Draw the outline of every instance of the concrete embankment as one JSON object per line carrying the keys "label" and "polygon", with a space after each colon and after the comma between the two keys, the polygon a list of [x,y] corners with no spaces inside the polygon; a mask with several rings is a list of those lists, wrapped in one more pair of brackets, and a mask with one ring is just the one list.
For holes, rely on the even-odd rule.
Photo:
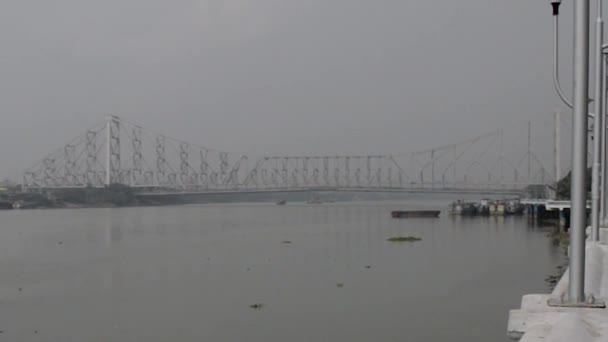
{"label": "concrete embankment", "polygon": [[[567,297],[569,272],[566,271],[551,294],[531,294],[523,297],[520,309],[510,311],[508,325],[508,336],[515,340],[519,340],[523,342],[540,341],[550,342],[573,341],[608,341],[608,310],[604,308],[573,308],[549,306],[547,300]],[[608,228],[602,228],[600,234],[600,242],[587,242],[585,264],[585,294],[605,301],[608,297]]]}

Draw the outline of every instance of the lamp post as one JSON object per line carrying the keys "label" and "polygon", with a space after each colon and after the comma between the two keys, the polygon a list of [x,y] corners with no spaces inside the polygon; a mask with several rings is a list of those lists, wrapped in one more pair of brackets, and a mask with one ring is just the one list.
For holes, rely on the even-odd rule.
{"label": "lamp post", "polygon": [[585,179],[587,159],[587,128],[589,76],[589,0],[574,0],[574,64],[573,132],[571,197],[570,257],[569,278],[569,295],[568,300],[570,304],[585,303],[584,285],[585,263],[586,200],[586,192]]}
{"label": "lamp post", "polygon": [[[567,304],[574,305],[585,303],[584,284],[586,209],[586,192],[585,181],[587,154],[587,134],[589,63],[589,0],[574,0],[574,96],[572,105],[573,111],[572,168],[571,177],[571,218],[570,239],[569,284]],[[554,19],[554,50],[557,50],[558,43],[557,28],[559,9],[562,0],[551,0]],[[566,104],[570,104],[560,87],[557,70],[554,70],[554,82],[559,96]],[[555,52],[554,61],[554,68],[557,69],[558,56]]]}
{"label": "lamp post", "polygon": [[[606,126],[604,115],[595,115],[588,112],[588,116],[594,117],[594,147],[592,171],[592,188],[591,225],[591,239],[594,241],[599,241],[599,227],[607,212],[607,202],[605,197],[608,193],[608,185],[606,181],[607,171],[605,165],[607,157],[605,150],[606,136]],[[603,52],[606,48],[603,44],[603,33],[602,0],[598,0],[597,4],[598,8],[597,13],[596,27],[595,82],[595,113],[603,113],[606,92],[602,90],[603,86],[604,69]],[[565,95],[561,87],[559,79],[559,53],[558,49],[559,45],[559,18],[559,9],[561,4],[561,0],[551,0],[554,19],[554,58],[553,65],[554,69],[553,76],[555,88],[560,98],[567,106],[572,108],[572,104]]]}
{"label": "lamp post", "polygon": [[553,76],[554,86],[556,91],[560,98],[569,108],[573,108],[572,102],[567,98],[562,89],[560,84],[559,77],[559,15],[559,11],[561,3],[561,0],[552,0],[551,2],[553,18],[553,70]]}

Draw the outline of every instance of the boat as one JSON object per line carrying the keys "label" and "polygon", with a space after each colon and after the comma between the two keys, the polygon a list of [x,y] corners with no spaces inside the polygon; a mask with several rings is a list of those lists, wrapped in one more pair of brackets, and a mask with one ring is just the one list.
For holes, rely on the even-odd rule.
{"label": "boat", "polygon": [[522,215],[524,211],[525,207],[518,199],[512,199],[507,202],[506,209],[506,214],[509,215]]}
{"label": "boat", "polygon": [[479,216],[480,215],[485,216],[489,215],[490,211],[490,204],[491,200],[487,199],[482,199],[479,204],[478,209]]}
{"label": "boat", "polygon": [[405,211],[392,211],[390,215],[394,218],[435,218],[439,217],[441,211],[437,210],[409,210]]}
{"label": "boat", "polygon": [[504,202],[500,201],[496,201],[490,205],[490,215],[495,216],[504,216],[506,213],[505,206]]}
{"label": "boat", "polygon": [[463,200],[459,200],[451,204],[451,213],[455,215],[468,216],[473,216],[477,215],[478,211],[478,209],[475,203],[467,202],[461,201]]}
{"label": "boat", "polygon": [[276,202],[276,205],[286,205],[286,201],[285,200],[281,200],[281,201]]}

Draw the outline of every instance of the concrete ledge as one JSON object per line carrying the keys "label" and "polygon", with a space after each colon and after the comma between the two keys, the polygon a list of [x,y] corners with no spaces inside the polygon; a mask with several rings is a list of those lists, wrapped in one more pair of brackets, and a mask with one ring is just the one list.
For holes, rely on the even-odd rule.
{"label": "concrete ledge", "polygon": [[[569,282],[569,272],[566,271],[551,294],[537,294],[527,295],[522,298],[521,308],[517,310],[510,310],[507,333],[510,338],[524,342],[539,341],[551,342],[572,341],[604,341],[608,342],[608,310],[604,308],[580,308],[550,307],[546,302],[551,298],[558,298],[567,294]],[[587,242],[586,249],[585,272],[585,294],[604,300],[608,299],[608,227],[600,230],[600,242]]]}
{"label": "concrete ledge", "polygon": [[524,341],[608,341],[608,311],[604,309],[562,308],[548,307],[547,302],[551,295],[526,295],[523,301],[522,309],[509,311],[508,336],[513,339]]}

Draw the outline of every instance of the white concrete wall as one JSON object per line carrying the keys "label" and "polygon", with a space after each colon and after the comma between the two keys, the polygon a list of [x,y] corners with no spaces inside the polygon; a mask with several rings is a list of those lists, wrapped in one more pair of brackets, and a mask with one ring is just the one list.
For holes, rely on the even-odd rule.
{"label": "white concrete wall", "polygon": [[[583,308],[553,307],[548,305],[548,300],[552,298],[558,298],[567,296],[569,274],[567,270],[551,294],[537,294],[527,295],[522,298],[521,308],[517,310],[511,310],[509,315],[508,330],[508,336],[516,340],[520,338],[522,342],[540,341],[549,342],[574,341],[604,341],[608,342],[608,310],[604,308]],[[585,272],[585,292],[587,296],[591,295],[600,300],[608,299],[608,229],[602,229],[600,233],[601,243],[588,242],[586,249]]]}

